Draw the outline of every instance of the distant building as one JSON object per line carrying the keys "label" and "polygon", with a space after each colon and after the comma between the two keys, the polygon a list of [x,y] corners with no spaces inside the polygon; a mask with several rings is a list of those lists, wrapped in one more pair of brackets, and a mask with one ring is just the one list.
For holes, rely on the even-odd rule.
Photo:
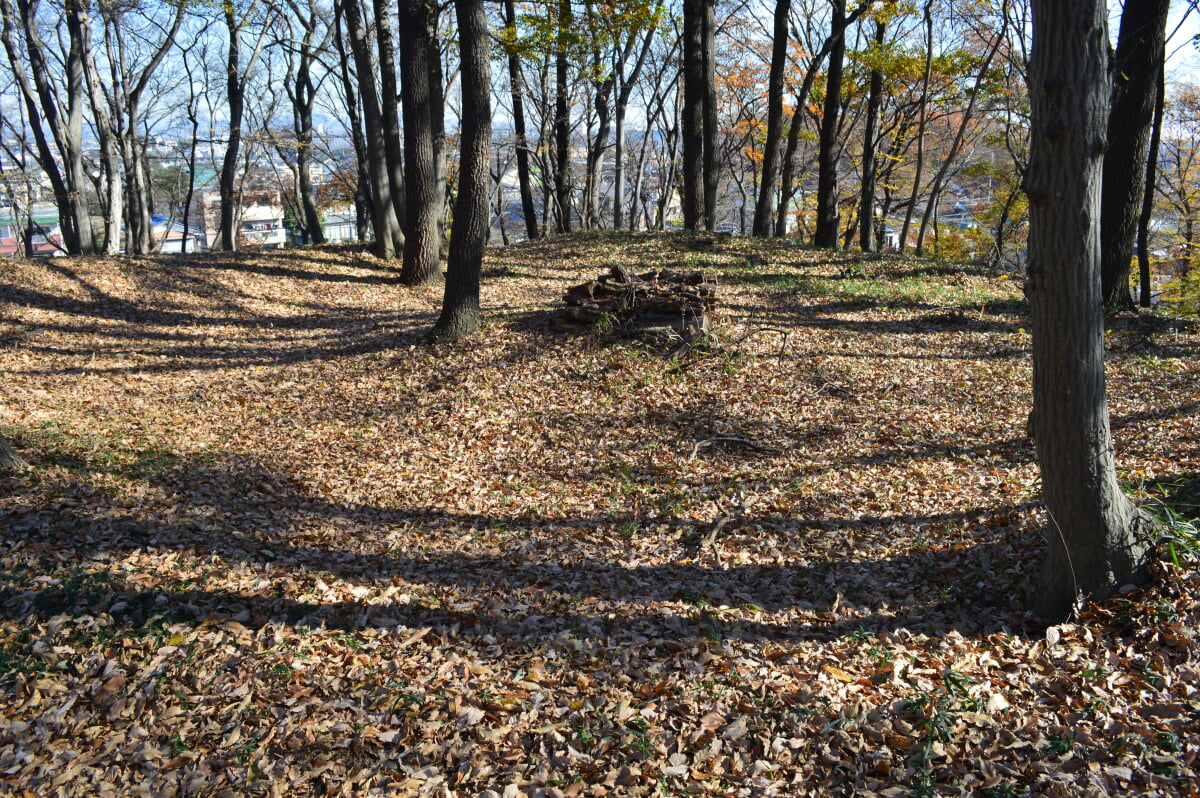
{"label": "distant building", "polygon": [[209,250],[203,231],[185,225],[182,221],[171,219],[160,214],[155,214],[152,218],[152,235],[154,240],[158,245],[162,253],[180,253],[185,251],[189,253],[202,252]]}

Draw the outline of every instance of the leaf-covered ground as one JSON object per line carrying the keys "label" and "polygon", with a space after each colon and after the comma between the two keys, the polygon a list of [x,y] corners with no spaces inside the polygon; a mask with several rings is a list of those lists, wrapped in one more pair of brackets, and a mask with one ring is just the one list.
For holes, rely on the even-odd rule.
{"label": "leaf-covered ground", "polygon": [[[1038,570],[1043,519],[1027,423],[1031,347],[1018,280],[974,269],[893,258],[865,259],[737,239],[596,236],[554,240],[488,254],[483,333],[458,343],[424,344],[441,292],[406,289],[377,260],[348,250],[112,261],[9,263],[0,266],[0,431],[35,468],[0,478],[0,795],[357,795],[583,796],[628,795],[1195,795],[1200,739],[1199,580],[1181,538],[1157,585],[1086,610],[1076,623],[1044,629],[1023,616],[1023,599]],[[1119,464],[1131,493],[1194,505],[1200,461],[1200,331],[1189,321],[1145,317],[1118,321],[1108,333],[1111,405]],[[563,289],[615,265],[707,269],[720,276],[723,308],[717,338],[673,362],[645,343],[563,329],[554,318]]]}

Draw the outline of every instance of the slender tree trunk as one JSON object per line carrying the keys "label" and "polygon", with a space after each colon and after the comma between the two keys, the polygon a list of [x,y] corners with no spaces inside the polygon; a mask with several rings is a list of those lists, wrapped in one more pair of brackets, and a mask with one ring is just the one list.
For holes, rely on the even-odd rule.
{"label": "slender tree trunk", "polygon": [[225,9],[224,15],[228,36],[227,63],[227,98],[229,111],[228,130],[228,140],[219,177],[221,249],[231,252],[237,250],[237,237],[238,201],[236,185],[242,133],[242,121],[244,113],[244,86],[241,73],[240,52],[241,25],[237,21],[233,5],[229,4]]}
{"label": "slender tree trunk", "polygon": [[766,137],[763,148],[762,173],[753,222],[753,235],[761,237],[772,235],[772,214],[779,170],[779,160],[782,141],[784,77],[788,56],[790,0],[775,0],[772,57],[768,80],[768,101]]}
{"label": "slender tree trunk", "polygon": [[355,151],[357,177],[355,191],[356,229],[357,241],[365,241],[375,213],[371,187],[372,181],[368,166],[369,160],[362,119],[359,110],[358,95],[354,88],[355,82],[350,69],[351,56],[345,50],[345,36],[342,28],[343,6],[340,2],[335,8],[334,19],[334,42],[338,52],[339,73],[346,102],[346,109],[353,147]]}
{"label": "slender tree trunk", "polygon": [[570,140],[569,66],[567,47],[568,32],[573,20],[570,0],[559,0],[559,33],[555,53],[555,108],[554,133],[556,164],[556,194],[558,210],[557,228],[560,233],[570,233],[572,229],[571,209]]}
{"label": "slender tree trunk", "polygon": [[1139,261],[1140,305],[1145,308],[1150,308],[1153,304],[1149,248],[1150,248],[1149,233],[1153,212],[1158,161],[1165,106],[1165,59],[1159,65],[1156,89],[1156,97],[1153,123],[1147,158],[1146,176],[1143,189],[1143,199],[1138,224],[1138,253]]}
{"label": "slender tree trunk", "polygon": [[489,233],[488,193],[489,185],[488,163],[491,144],[490,59],[486,17],[482,0],[455,0],[461,40],[462,64],[461,76],[463,117],[459,187],[454,208],[447,277],[442,311],[434,330],[435,335],[448,338],[458,338],[475,333],[480,324],[480,282],[483,256]]}
{"label": "slender tree trunk", "polygon": [[912,188],[907,206],[898,244],[901,251],[906,249],[912,220],[920,193],[925,157],[925,140],[928,117],[928,106],[932,72],[933,50],[933,33],[932,0],[927,0],[923,10],[926,34],[925,43],[925,63],[922,84],[922,91],[919,106],[919,117],[917,135],[917,150]]}
{"label": "slender tree trunk", "polygon": [[717,195],[719,183],[717,138],[718,130],[718,116],[715,71],[715,0],[702,0],[702,48],[701,52],[703,76],[703,155],[704,227],[709,232],[715,231]]}
{"label": "slender tree trunk", "polygon": [[1129,289],[1130,271],[1139,214],[1143,199],[1148,147],[1153,125],[1157,77],[1165,56],[1165,34],[1170,0],[1144,0],[1124,4],[1112,72],[1114,84],[1111,110],[1107,127],[1107,149],[1104,157],[1101,217],[1101,291],[1105,306],[1114,309],[1129,309],[1134,306]]}
{"label": "slender tree trunk", "polygon": [[841,106],[841,89],[845,50],[845,33],[847,22],[845,0],[830,0],[832,7],[831,35],[832,45],[829,58],[818,151],[817,210],[814,245],[835,250],[838,246],[839,219],[838,214],[838,172],[841,155],[839,137],[839,122]]}
{"label": "slender tree trunk", "polygon": [[[883,97],[883,73],[877,66],[871,70],[864,130],[863,135],[862,176],[860,191],[859,213],[860,227],[859,244],[862,252],[873,252],[879,245],[874,239],[876,172],[877,137],[878,119]],[[878,50],[882,51],[886,34],[886,22],[882,19],[876,19],[874,42]]]}
{"label": "slender tree trunk", "polygon": [[403,251],[405,244],[403,231],[406,225],[403,152],[400,124],[400,94],[397,81],[394,35],[390,13],[395,3],[388,0],[373,0],[378,61],[377,66],[380,78],[380,107],[384,152],[390,185],[390,194],[397,223],[393,231],[393,247],[398,252]]}
{"label": "slender tree trunk", "polygon": [[443,210],[443,201],[437,186],[432,107],[441,101],[441,86],[431,86],[427,64],[430,59],[439,58],[436,41],[437,6],[433,0],[402,0],[398,5],[400,11],[402,98],[404,117],[407,221],[401,282],[410,285],[422,285],[434,282],[441,278],[440,265],[441,238],[438,222]]}
{"label": "slender tree trunk", "polygon": [[802,128],[802,115],[807,105],[809,95],[820,65],[831,50],[833,45],[832,37],[827,37],[820,51],[813,56],[796,97],[795,112],[793,112],[781,169],[779,203],[776,215],[775,232],[777,236],[785,236],[789,230],[787,226],[790,202],[795,191],[795,180],[796,154],[799,148],[800,135]]}
{"label": "slender tree trunk", "polygon": [[[508,52],[507,60],[513,111],[516,145],[516,156],[519,188],[527,238],[533,241],[540,237],[536,208],[533,197],[530,175],[529,160],[529,146],[527,138],[524,105],[524,81],[519,59],[515,47]],[[505,0],[505,22],[508,33],[514,44],[517,36],[515,6],[514,0]]]}
{"label": "slender tree trunk", "polygon": [[981,86],[986,78],[994,57],[1007,35],[1008,11],[1007,0],[1002,5],[1001,17],[1004,21],[978,70],[971,88],[967,105],[962,113],[950,148],[931,184],[929,199],[924,210],[919,230],[916,251],[918,255],[923,254],[925,236],[933,214],[941,195],[947,175],[961,148],[969,122],[973,117]]}
{"label": "slender tree trunk", "polygon": [[386,154],[385,132],[379,98],[372,77],[374,71],[366,29],[356,0],[342,0],[341,5],[358,77],[359,96],[362,104],[367,176],[371,190],[372,224],[374,230],[376,255],[384,260],[394,260],[403,249],[403,234],[392,195],[398,187],[394,186]]}
{"label": "slender tree trunk", "polygon": [[1102,600],[1126,584],[1144,584],[1153,550],[1149,522],[1121,491],[1116,474],[1105,389],[1103,325],[1099,279],[1100,253],[1099,219],[1102,163],[1110,93],[1105,3],[1100,0],[1033,0],[1033,45],[1029,70],[1032,117],[1031,156],[1025,186],[1030,199],[1030,257],[1027,283],[1033,332],[1033,423],[1049,525],[1046,532],[1048,552],[1041,578],[1030,600],[1031,609],[1049,621],[1068,618],[1077,599]]}
{"label": "slender tree trunk", "polygon": [[705,118],[706,73],[703,55],[704,41],[704,0],[683,0],[683,98],[681,118],[682,138],[682,215],[684,229],[697,230],[703,225],[705,214],[704,190],[705,182],[705,138],[704,134]]}

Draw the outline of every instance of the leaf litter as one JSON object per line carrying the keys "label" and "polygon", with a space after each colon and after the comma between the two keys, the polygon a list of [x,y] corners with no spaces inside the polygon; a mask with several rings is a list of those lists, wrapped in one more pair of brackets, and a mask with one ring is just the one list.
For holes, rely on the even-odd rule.
{"label": "leaf litter", "polygon": [[[0,793],[19,795],[471,795],[480,797],[646,795],[1179,795],[1193,788],[1200,748],[1195,563],[1166,561],[1154,588],[1130,592],[1047,630],[1023,615],[1022,603],[1039,565],[1043,521],[1033,447],[1024,434],[1029,397],[1029,337],[1018,288],[1007,274],[895,257],[865,258],[740,239],[586,235],[490,251],[485,270],[483,332],[460,344],[425,344],[441,294],[399,286],[391,269],[354,249],[5,264],[0,289],[0,430],[36,468],[0,477]],[[1195,323],[1148,316],[1115,321],[1107,335],[1114,434],[1126,487],[1145,500],[1194,484],[1200,465]],[[562,290],[616,266],[711,271],[721,282],[716,334],[673,360],[649,344],[563,329],[555,320]]]}

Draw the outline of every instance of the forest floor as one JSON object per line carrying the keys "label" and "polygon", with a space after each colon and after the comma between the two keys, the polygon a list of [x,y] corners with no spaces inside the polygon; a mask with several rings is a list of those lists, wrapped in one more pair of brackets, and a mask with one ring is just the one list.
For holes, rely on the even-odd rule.
{"label": "forest floor", "polygon": [[[1019,276],[901,257],[865,258],[742,239],[599,235],[557,239],[488,252],[482,333],[457,343],[424,343],[441,300],[440,289],[410,290],[370,255],[337,249],[147,259],[17,262],[0,264],[0,431],[34,467],[0,479],[0,795],[286,796],[947,795],[1197,795],[1200,748],[1200,572],[1182,520],[1156,581],[1047,629],[1022,612],[1040,564],[1045,519],[1026,420],[1030,399],[1030,338]],[[1200,325],[1146,313],[1116,320],[1107,334],[1110,402],[1120,475],[1132,495],[1195,516],[1200,470]],[[709,269],[722,287],[717,334],[679,359],[615,333],[566,330],[557,320],[564,290],[611,267]]]}

